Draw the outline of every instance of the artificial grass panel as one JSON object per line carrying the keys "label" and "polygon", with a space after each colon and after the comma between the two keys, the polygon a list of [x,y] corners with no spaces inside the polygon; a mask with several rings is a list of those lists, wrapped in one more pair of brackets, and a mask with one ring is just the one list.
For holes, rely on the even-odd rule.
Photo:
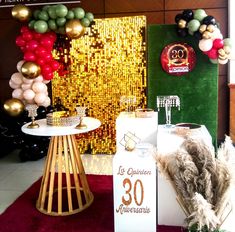
{"label": "artificial grass panel", "polygon": [[[212,64],[206,55],[205,56],[198,47],[198,41],[193,36],[189,35],[185,38],[178,37],[176,33],[176,25],[148,25],[148,91],[147,95],[148,101],[148,107],[156,110],[156,97],[159,95],[179,95],[181,106],[180,112],[176,108],[172,108],[172,124],[184,122],[203,124],[207,127],[212,137],[214,145],[216,144],[217,136],[217,127],[218,95],[218,65]],[[162,69],[160,60],[161,52],[165,46],[174,42],[184,42],[193,47],[196,53],[196,57],[197,61],[194,70],[182,76],[171,76]],[[159,114],[159,124],[165,124],[165,112],[164,108],[161,108]]]}

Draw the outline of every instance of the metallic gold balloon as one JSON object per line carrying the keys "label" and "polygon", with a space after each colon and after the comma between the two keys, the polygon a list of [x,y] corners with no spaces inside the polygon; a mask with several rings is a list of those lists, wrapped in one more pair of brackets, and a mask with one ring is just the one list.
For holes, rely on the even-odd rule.
{"label": "metallic gold balloon", "polygon": [[211,37],[211,33],[208,31],[204,31],[202,35],[202,38],[205,39],[210,39]]}
{"label": "metallic gold balloon", "polygon": [[223,48],[225,52],[225,53],[229,55],[231,52],[231,48],[228,46],[224,46]]}
{"label": "metallic gold balloon", "polygon": [[199,32],[202,34],[205,30],[206,32],[207,26],[208,25],[203,24],[199,27]]}
{"label": "metallic gold balloon", "polygon": [[25,22],[29,20],[32,14],[31,10],[26,6],[22,4],[19,4],[15,5],[12,9],[11,14],[12,12],[12,17],[20,21],[21,22]]}
{"label": "metallic gold balloon", "polygon": [[24,77],[28,79],[33,79],[40,75],[41,71],[41,69],[39,65],[33,62],[32,62],[28,61],[30,62],[26,62],[22,65],[21,70],[21,72]]}
{"label": "metallic gold balloon", "polygon": [[187,22],[185,20],[181,19],[180,19],[178,23],[178,27],[182,29],[186,27]]}
{"label": "metallic gold balloon", "polygon": [[24,105],[22,101],[18,99],[14,98],[13,98],[6,100],[3,106],[4,109],[7,114],[14,117],[20,115],[24,110]]}
{"label": "metallic gold balloon", "polygon": [[207,31],[212,32],[210,33],[214,32],[215,28],[215,26],[211,24],[207,26]]}
{"label": "metallic gold balloon", "polygon": [[85,29],[82,25],[79,19],[72,19],[68,21],[65,26],[66,35],[70,38],[73,39],[77,39],[84,35],[85,31]]}

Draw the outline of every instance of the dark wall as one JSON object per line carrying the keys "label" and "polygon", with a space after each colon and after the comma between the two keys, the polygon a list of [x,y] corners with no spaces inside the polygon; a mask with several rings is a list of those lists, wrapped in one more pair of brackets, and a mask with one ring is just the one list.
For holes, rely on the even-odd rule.
{"label": "dark wall", "polygon": [[[96,18],[125,16],[138,15],[146,15],[148,24],[175,24],[174,19],[175,15],[185,9],[196,9],[201,8],[206,10],[207,14],[214,16],[220,24],[222,34],[226,37],[228,28],[228,5],[227,0],[193,0],[189,1],[181,0],[177,1],[173,0],[99,0],[81,0],[81,4],[78,4],[86,10],[94,13]],[[11,97],[11,93],[12,91],[8,84],[10,78],[13,73],[16,72],[16,65],[18,61],[22,59],[22,54],[15,44],[15,37],[19,34],[19,30],[22,25],[14,20],[11,16],[11,8],[0,8],[0,89],[0,100],[1,104],[7,99]],[[220,65],[219,70],[219,94],[218,127],[218,139],[221,140],[224,138],[224,134],[229,132],[229,90],[227,80],[227,65]],[[74,7],[77,5],[73,4],[68,7]]]}

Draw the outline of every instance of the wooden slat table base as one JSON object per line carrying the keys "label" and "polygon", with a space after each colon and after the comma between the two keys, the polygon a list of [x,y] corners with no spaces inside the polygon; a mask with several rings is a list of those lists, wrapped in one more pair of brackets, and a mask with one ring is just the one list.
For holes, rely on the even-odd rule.
{"label": "wooden slat table base", "polygon": [[89,188],[81,158],[77,146],[76,142],[75,135],[66,135],[62,136],[52,136],[49,147],[43,175],[38,199],[36,205],[37,209],[41,212],[49,215],[56,216],[64,216],[74,214],[79,212],[85,209],[90,206],[94,198],[92,193]]}

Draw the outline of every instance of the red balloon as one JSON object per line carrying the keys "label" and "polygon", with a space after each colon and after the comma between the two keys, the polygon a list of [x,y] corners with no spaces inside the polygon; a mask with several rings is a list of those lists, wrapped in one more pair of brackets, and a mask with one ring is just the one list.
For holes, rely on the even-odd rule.
{"label": "red balloon", "polygon": [[33,39],[33,34],[29,31],[25,32],[22,34],[22,36],[25,41],[29,41]]}
{"label": "red balloon", "polygon": [[38,33],[35,31],[33,31],[32,34],[33,34],[33,38],[37,40],[37,41],[41,38],[43,34],[39,33]]}
{"label": "red balloon", "polygon": [[47,80],[51,80],[53,77],[53,72],[48,72],[50,73],[46,73],[42,74],[44,79]]}
{"label": "red balloon", "polygon": [[35,53],[37,57],[44,57],[45,55],[46,53],[47,55],[47,50],[43,47],[42,46],[39,46],[35,49]]}
{"label": "red balloon", "polygon": [[214,48],[218,49],[223,48],[224,44],[224,43],[223,39],[220,39],[218,38],[214,40],[213,43],[213,48]]}
{"label": "red balloon", "polygon": [[27,61],[35,61],[36,59],[35,54],[33,52],[27,51],[26,51],[24,55],[24,60]]}
{"label": "red balloon", "polygon": [[50,65],[53,71],[56,71],[59,67],[60,65],[58,61],[54,60],[50,63]]}
{"label": "red balloon", "polygon": [[32,50],[35,50],[38,46],[38,42],[36,40],[33,40],[29,41],[26,45],[26,49],[34,51]]}
{"label": "red balloon", "polygon": [[22,47],[24,47],[26,44],[26,42],[20,34],[19,36],[17,36],[15,41],[17,46]]}
{"label": "red balloon", "polygon": [[40,57],[36,59],[37,64],[41,66],[45,65],[46,64],[46,60],[42,57]]}
{"label": "red balloon", "polygon": [[209,58],[212,59],[217,59],[218,57],[218,49],[214,48],[210,49],[212,50],[207,51],[207,53],[206,53]]}
{"label": "red balloon", "polygon": [[47,34],[50,38],[51,40],[52,38],[53,44],[55,42],[57,38],[56,33],[55,33],[51,31],[52,32],[48,32]]}
{"label": "red balloon", "polygon": [[30,29],[26,26],[22,26],[20,30],[20,31],[22,34],[30,31]]}
{"label": "red balloon", "polygon": [[48,36],[43,36],[42,38],[41,36],[40,43],[41,45],[46,48],[52,50],[54,43],[53,39],[52,39]]}
{"label": "red balloon", "polygon": [[49,73],[53,72],[52,71],[52,69],[50,65],[46,64],[41,67],[41,72],[43,75]]}
{"label": "red balloon", "polygon": [[51,53],[47,53],[44,55],[44,59],[48,62],[50,62],[54,59],[53,58]]}

